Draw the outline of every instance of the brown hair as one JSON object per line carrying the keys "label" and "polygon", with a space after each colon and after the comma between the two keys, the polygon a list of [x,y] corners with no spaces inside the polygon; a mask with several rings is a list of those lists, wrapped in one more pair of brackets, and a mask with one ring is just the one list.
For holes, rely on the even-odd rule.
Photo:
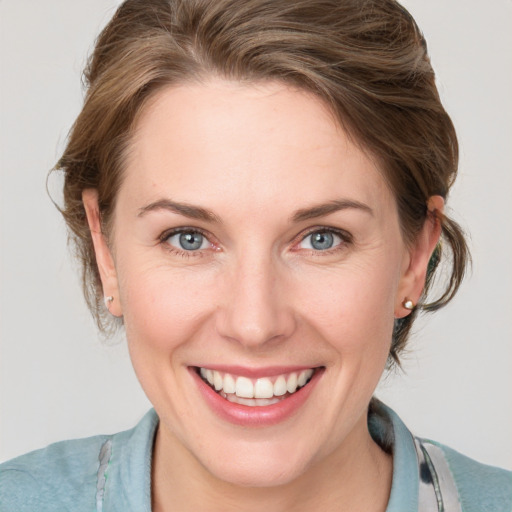
{"label": "brown hair", "polygon": [[[88,87],[84,105],[71,131],[65,152],[56,166],[65,172],[63,213],[83,266],[83,283],[86,300],[102,331],[113,321],[105,313],[101,283],[82,201],[82,191],[87,188],[98,189],[100,213],[106,236],[123,174],[123,159],[138,116],[149,99],[162,88],[174,84],[200,80],[212,75],[245,82],[277,80],[312,92],[329,106],[338,121],[359,144],[377,158],[396,199],[404,240],[411,242],[429,216],[427,201],[431,195],[447,196],[457,172],[458,146],[453,124],[441,104],[424,39],[411,15],[393,0],[126,0],[99,37],[85,72],[85,80]],[[457,224],[441,213],[435,211],[451,262],[448,282],[440,298],[419,308],[430,311],[438,309],[451,300],[461,283],[469,256],[463,233]],[[418,307],[410,315],[396,322],[389,360],[397,362],[417,312]],[[438,246],[430,262],[423,300],[431,286],[442,252]]]}

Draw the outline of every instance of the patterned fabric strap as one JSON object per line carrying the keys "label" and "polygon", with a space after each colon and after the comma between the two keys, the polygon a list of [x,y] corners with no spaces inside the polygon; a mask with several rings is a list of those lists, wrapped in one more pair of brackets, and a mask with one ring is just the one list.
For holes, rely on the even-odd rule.
{"label": "patterned fabric strap", "polygon": [[415,444],[418,457],[420,482],[419,491],[419,512],[462,512],[458,493],[453,476],[443,452],[438,446],[425,440],[415,438]]}
{"label": "patterned fabric strap", "polygon": [[96,499],[96,512],[103,512],[103,500],[105,491],[105,487],[107,478],[107,472],[111,457],[112,453],[112,441],[109,439],[103,443],[99,455],[99,468],[97,474]]}

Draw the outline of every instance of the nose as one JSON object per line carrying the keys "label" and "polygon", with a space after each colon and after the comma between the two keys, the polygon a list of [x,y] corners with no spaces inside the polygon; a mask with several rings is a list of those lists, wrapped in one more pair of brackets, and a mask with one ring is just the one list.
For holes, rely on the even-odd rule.
{"label": "nose", "polygon": [[294,314],[291,305],[287,299],[288,291],[286,283],[286,278],[271,257],[257,256],[251,258],[247,255],[241,256],[238,262],[226,278],[223,289],[223,294],[224,299],[218,311],[217,322],[217,330],[220,335],[234,341],[248,348],[255,349],[268,346],[289,337],[295,328]]}

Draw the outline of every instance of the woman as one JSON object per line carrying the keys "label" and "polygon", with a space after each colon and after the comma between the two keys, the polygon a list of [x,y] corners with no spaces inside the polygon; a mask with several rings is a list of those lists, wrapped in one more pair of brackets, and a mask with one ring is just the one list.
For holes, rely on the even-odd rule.
{"label": "woman", "polygon": [[[505,510],[511,507],[512,479],[510,473],[473,462],[443,446],[413,438],[397,416],[371,396],[386,365],[397,364],[418,309],[435,310],[449,301],[458,290],[468,255],[461,229],[444,212],[444,202],[457,170],[457,142],[451,121],[440,104],[424,42],[411,16],[395,2],[335,2],[225,1],[125,2],[101,35],[87,71],[88,95],[58,166],[66,173],[64,214],[83,262],[86,299],[102,330],[116,322],[124,324],[133,367],[154,408],[134,430],[116,435],[63,443],[7,463],[2,469],[2,510],[220,510]],[[453,257],[450,279],[442,295],[429,302],[426,296],[442,254],[440,238]]]}

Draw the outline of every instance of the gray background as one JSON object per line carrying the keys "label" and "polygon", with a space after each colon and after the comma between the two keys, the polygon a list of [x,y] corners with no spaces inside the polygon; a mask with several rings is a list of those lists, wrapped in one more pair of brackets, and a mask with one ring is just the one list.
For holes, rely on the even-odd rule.
{"label": "gray background", "polygon": [[[67,250],[64,225],[45,192],[46,173],[56,161],[82,101],[80,74],[93,39],[112,14],[117,2],[106,0],[71,1],[67,0],[0,0],[1,114],[0,219],[1,223],[0,318],[0,461],[61,439],[118,431],[132,426],[150,406],[134,377],[122,338],[106,344],[99,339],[82,299],[75,266]],[[430,0],[406,0],[405,5],[412,11],[427,38],[442,98],[457,127],[461,145],[461,174],[449,203],[461,224],[471,231],[474,269],[454,303],[419,325],[405,361],[406,375],[386,377],[378,395],[393,406],[415,433],[441,441],[481,461],[512,469],[512,270],[512,172],[512,76],[510,54],[512,47],[512,0]],[[50,186],[58,199],[58,179],[51,179]]]}

